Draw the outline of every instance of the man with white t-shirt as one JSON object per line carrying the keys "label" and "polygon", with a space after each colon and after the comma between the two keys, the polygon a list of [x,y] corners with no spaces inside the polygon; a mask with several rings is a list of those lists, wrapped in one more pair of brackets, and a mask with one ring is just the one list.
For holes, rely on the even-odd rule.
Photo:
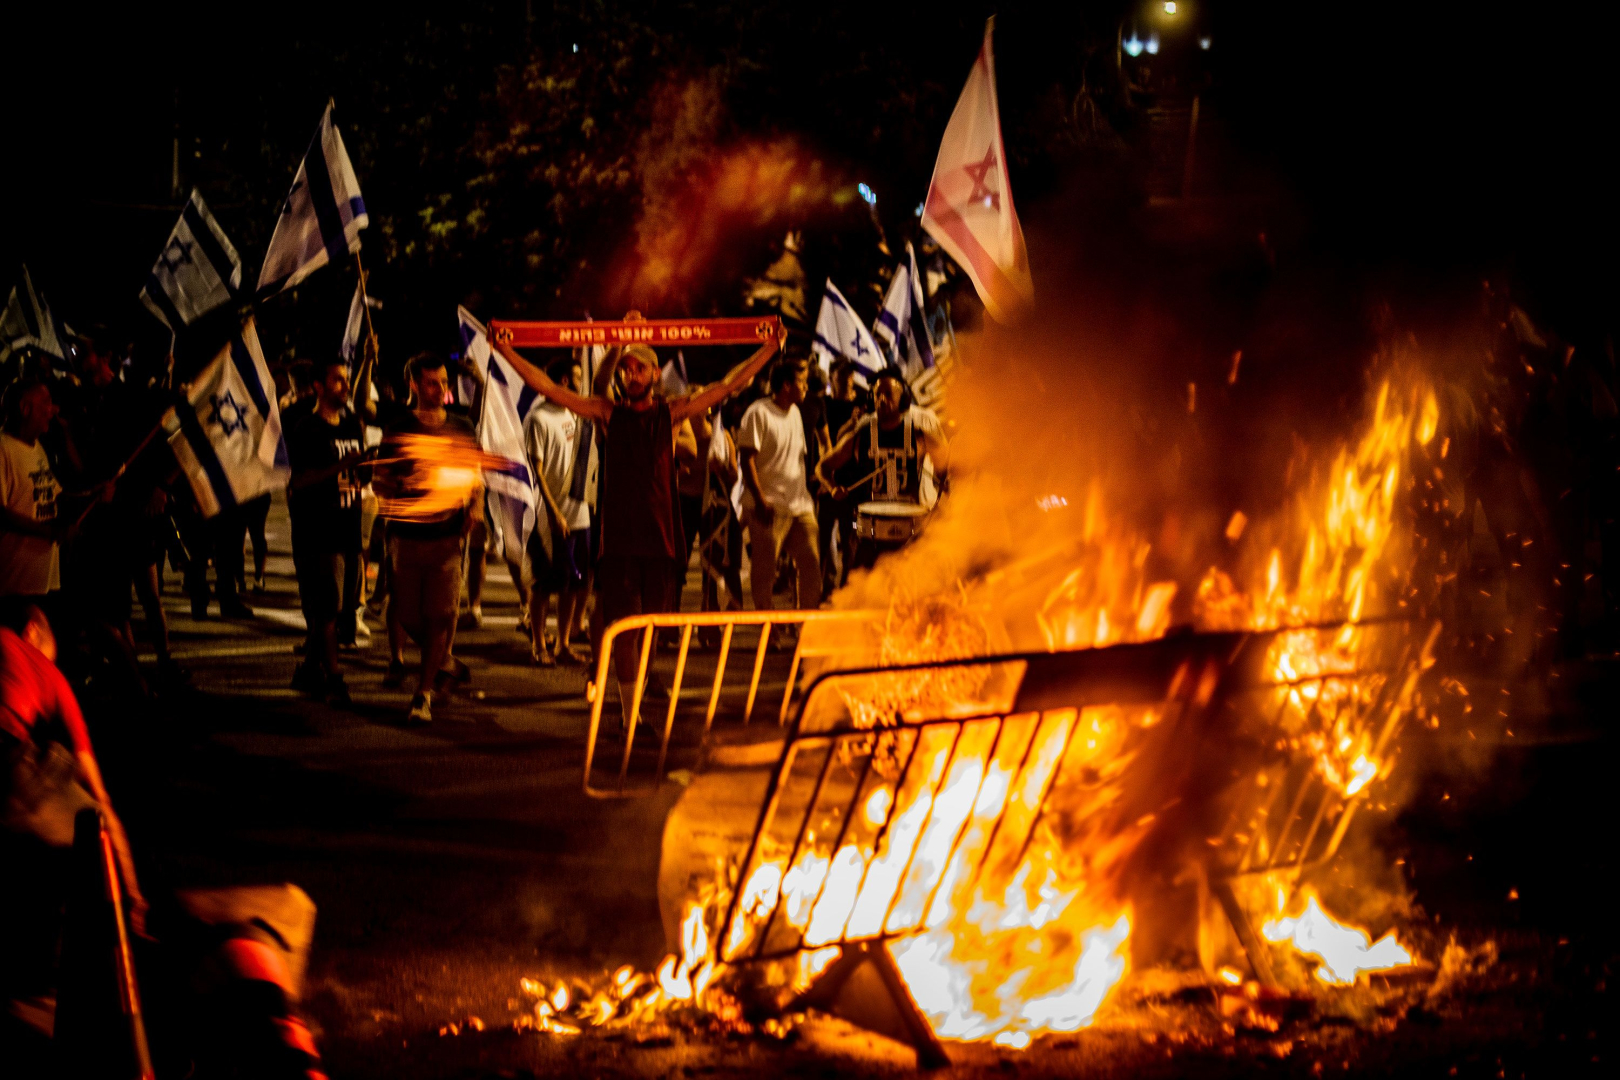
{"label": "man with white t-shirt", "polygon": [[777,558],[785,546],[794,560],[798,582],[798,606],[813,610],[820,601],[820,574],[816,515],[806,480],[806,442],[798,406],[808,389],[808,365],[803,359],[779,363],[770,373],[770,396],[757,401],[745,412],[737,434],[739,464],[744,485],[743,512],[748,531],[751,566],[751,589],[756,609],[772,609]]}
{"label": "man with white t-shirt", "polygon": [[24,378],[11,385],[5,396],[4,434],[0,434],[0,597],[42,597],[60,588],[60,541],[64,534],[63,521],[59,519],[58,504],[62,491],[40,440],[58,414],[48,386],[38,379]]}
{"label": "man with white t-shirt", "polygon": [[[582,664],[589,658],[569,644],[569,633],[584,608],[587,574],[591,567],[590,508],[585,499],[573,497],[573,482],[580,453],[593,455],[586,465],[585,487],[591,485],[595,449],[588,437],[588,422],[548,398],[533,409],[525,422],[526,444],[539,485],[543,505],[528,547],[533,573],[529,615],[532,658],[547,667],[563,657]],[[581,360],[570,355],[553,362],[546,372],[556,383],[580,394],[585,389]],[[553,640],[544,632],[550,597],[554,592],[558,597],[557,636]]]}

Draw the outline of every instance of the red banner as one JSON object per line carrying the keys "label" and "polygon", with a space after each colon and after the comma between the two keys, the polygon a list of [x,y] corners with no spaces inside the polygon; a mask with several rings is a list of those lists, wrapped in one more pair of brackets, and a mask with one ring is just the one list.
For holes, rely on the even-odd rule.
{"label": "red banner", "polygon": [[518,348],[568,348],[584,345],[618,346],[640,344],[658,347],[689,347],[703,345],[759,344],[776,338],[780,328],[780,319],[775,315],[753,318],[671,319],[621,322],[595,321],[559,322],[491,321],[490,332],[494,342]]}

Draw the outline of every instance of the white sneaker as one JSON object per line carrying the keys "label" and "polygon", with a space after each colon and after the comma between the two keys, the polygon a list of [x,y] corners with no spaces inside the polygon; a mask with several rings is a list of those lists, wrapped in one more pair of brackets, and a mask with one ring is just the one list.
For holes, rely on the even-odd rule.
{"label": "white sneaker", "polygon": [[407,718],[408,722],[414,724],[425,724],[432,721],[431,704],[432,696],[431,692],[423,692],[414,696]]}

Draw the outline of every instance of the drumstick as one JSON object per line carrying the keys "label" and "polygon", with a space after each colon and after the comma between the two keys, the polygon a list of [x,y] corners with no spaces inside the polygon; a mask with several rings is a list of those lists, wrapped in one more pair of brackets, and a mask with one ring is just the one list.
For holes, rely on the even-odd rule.
{"label": "drumstick", "polygon": [[870,473],[848,484],[838,484],[847,492],[860,485],[874,478],[881,473],[885,471],[886,466],[880,466]]}

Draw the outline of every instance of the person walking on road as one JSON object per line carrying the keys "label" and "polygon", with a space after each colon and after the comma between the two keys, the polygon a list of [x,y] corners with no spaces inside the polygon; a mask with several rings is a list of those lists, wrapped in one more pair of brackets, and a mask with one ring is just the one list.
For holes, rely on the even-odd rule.
{"label": "person walking on road", "polygon": [[[483,510],[483,485],[477,467],[444,469],[441,463],[465,455],[465,461],[476,461],[478,450],[473,428],[464,418],[445,411],[452,393],[445,358],[422,352],[408,363],[415,407],[398,418],[385,431],[375,475],[388,519],[389,588],[388,631],[391,660],[384,686],[400,686],[406,679],[403,651],[407,635],[415,638],[422,652],[418,682],[408,715],[409,723],[426,723],[432,719],[431,704],[440,672],[457,681],[465,680],[466,668],[451,656],[467,536]],[[448,507],[438,484],[441,472],[470,473],[464,492],[457,488]]]}
{"label": "person walking on road", "polygon": [[[568,642],[569,633],[582,613],[586,598],[586,576],[591,564],[590,509],[583,499],[573,498],[573,479],[579,454],[593,454],[587,422],[549,398],[531,410],[525,424],[526,443],[544,504],[528,547],[533,580],[529,601],[529,625],[534,662],[550,667],[561,657],[583,664],[587,657]],[[580,360],[567,355],[548,367],[548,375],[557,383],[577,392],[582,389],[583,371]],[[557,595],[557,636],[551,639],[545,632],[550,596]]]}
{"label": "person walking on road", "polygon": [[800,608],[813,609],[820,603],[821,577],[815,507],[807,486],[805,429],[797,406],[807,393],[808,365],[802,360],[781,362],[770,372],[770,395],[755,402],[743,416],[737,438],[739,461],[744,487],[743,508],[748,531],[751,566],[751,590],[756,610],[772,609],[778,557],[785,548],[794,560],[797,579],[797,603]]}
{"label": "person walking on road", "polygon": [[[583,396],[559,384],[505,343],[494,344],[527,384],[557,404],[605,427],[605,489],[600,499],[601,553],[596,572],[600,602],[606,624],[637,614],[663,612],[669,603],[670,583],[682,536],[676,485],[675,446],[676,428],[693,415],[701,414],[746,386],[782,345],[780,328],[777,337],[764,343],[743,365],[701,392],[670,403],[655,394],[662,372],[656,352],[646,345],[631,345],[617,356],[610,354],[605,365],[610,377],[616,365],[624,392],[617,403],[601,395]],[[636,647],[626,636],[615,644],[614,661],[626,724],[636,675]]]}
{"label": "person walking on road", "polygon": [[288,449],[293,471],[288,493],[294,563],[307,630],[304,660],[295,671],[292,687],[337,705],[348,704],[349,692],[337,663],[339,619],[355,619],[359,592],[361,492],[370,477],[358,466],[363,456],[363,433],[360,422],[349,407],[350,382],[345,362],[333,357],[319,374],[315,407],[288,434]]}

